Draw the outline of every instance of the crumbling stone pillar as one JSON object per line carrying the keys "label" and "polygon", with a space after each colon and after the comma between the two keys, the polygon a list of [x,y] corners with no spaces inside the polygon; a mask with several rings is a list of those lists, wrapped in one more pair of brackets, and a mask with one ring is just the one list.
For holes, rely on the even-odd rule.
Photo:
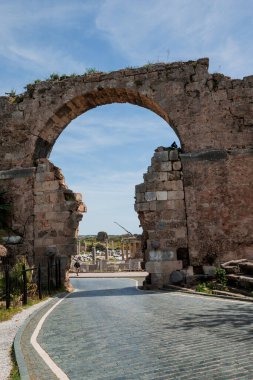
{"label": "crumbling stone pillar", "polygon": [[61,258],[62,281],[64,281],[70,265],[70,256],[76,254],[77,249],[78,227],[79,222],[82,218],[82,213],[87,210],[82,202],[81,194],[74,193],[67,188],[61,170],[53,165],[48,159],[41,159],[37,161],[34,184],[34,262],[36,266],[40,262],[42,269],[42,273],[45,277],[48,259],[53,263],[56,258]]}
{"label": "crumbling stone pillar", "polygon": [[146,242],[142,244],[146,246],[145,255],[145,268],[151,275],[151,283],[152,287],[159,287],[170,283],[170,276],[173,271],[183,269],[183,261],[178,259],[177,255],[179,251],[183,249],[187,251],[188,245],[183,183],[182,179],[183,175],[181,162],[177,149],[158,147],[152,159],[151,165],[148,169],[148,173],[144,174],[144,183],[136,186],[136,197],[135,210],[136,210],[146,237]]}

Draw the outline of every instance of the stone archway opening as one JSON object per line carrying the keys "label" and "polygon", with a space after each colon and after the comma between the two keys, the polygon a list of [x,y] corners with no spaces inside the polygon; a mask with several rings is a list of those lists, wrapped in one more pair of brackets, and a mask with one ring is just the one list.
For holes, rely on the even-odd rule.
{"label": "stone archway opening", "polygon": [[71,121],[82,114],[98,106],[115,103],[127,103],[140,106],[148,109],[164,119],[175,132],[179,139],[183,150],[183,145],[179,134],[174,122],[170,118],[168,114],[150,97],[133,90],[109,88],[105,89],[99,87],[96,91],[86,93],[85,95],[77,96],[70,100],[65,102],[59,109],[57,109],[53,115],[49,117],[36,141],[35,148],[34,146],[33,161],[42,158],[47,158],[50,154],[54,144],[58,137]]}
{"label": "stone archway opening", "polygon": [[[153,137],[153,144],[151,150],[149,150],[149,155],[148,153],[149,158],[145,165],[142,167],[141,172],[142,173],[144,172],[146,165],[150,159],[155,148],[159,145],[159,141],[161,145],[164,141],[167,141],[167,145],[172,143],[176,137],[177,136],[173,133],[172,137],[169,134],[169,130],[171,130],[170,126],[163,122],[163,129],[167,128],[166,130],[166,134],[168,134],[168,139],[164,138],[165,134],[164,132],[163,137],[163,139],[160,139]],[[157,123],[153,122],[153,128],[152,132],[154,135],[155,134],[159,133],[159,129],[156,123],[160,124],[159,123],[159,119],[161,118],[155,118],[156,122]],[[142,175],[141,173],[135,182],[133,182],[133,189],[135,184],[141,181]],[[75,191],[81,192],[84,193],[81,189],[76,186]],[[124,132],[122,129],[122,134],[120,137],[123,141],[124,139]],[[132,106],[128,108],[132,108],[128,111],[130,113],[132,109],[140,108],[138,107],[132,107]],[[67,130],[70,131],[71,129],[72,123],[68,126]],[[145,113],[151,113],[149,112],[143,111],[141,115],[145,115]],[[77,229],[77,228],[76,224],[73,224],[73,229]],[[85,129],[85,126],[82,125],[80,128]],[[141,220],[140,221],[143,229],[144,226]],[[84,116],[82,120],[85,120],[86,115],[82,115]],[[53,162],[59,165],[54,159],[53,158]],[[72,156],[69,156],[69,160],[72,160]],[[64,171],[64,165],[60,165],[63,169]],[[103,123],[102,116],[101,117],[101,123]],[[134,201],[134,200],[132,202],[132,207],[135,206],[133,205]],[[145,132],[145,126],[142,131]],[[79,118],[76,121],[76,125],[78,122]],[[101,111],[105,107],[101,107]],[[95,113],[95,111],[94,110],[93,113],[93,117]],[[145,136],[143,136],[143,140],[145,140]],[[127,147],[125,147],[125,151],[127,151]],[[67,178],[67,182],[69,186],[69,182]],[[87,198],[88,197],[85,197],[85,203]],[[141,145],[142,142],[137,143]],[[137,156],[138,155],[138,151],[136,151]],[[87,205],[89,209],[89,202]],[[149,128],[149,132],[150,134],[151,132]],[[66,155],[66,152],[64,152],[64,155]],[[123,105],[120,109],[122,110]],[[85,171],[85,164],[84,166],[83,165]],[[133,190],[133,195],[134,195],[134,191]],[[54,150],[53,148],[52,153]],[[110,108],[110,106],[107,107]],[[131,122],[131,120],[128,121]],[[119,121],[120,123],[120,118]],[[157,126],[157,131],[156,129]],[[50,158],[51,160],[51,155]],[[85,186],[84,189],[85,191]]]}

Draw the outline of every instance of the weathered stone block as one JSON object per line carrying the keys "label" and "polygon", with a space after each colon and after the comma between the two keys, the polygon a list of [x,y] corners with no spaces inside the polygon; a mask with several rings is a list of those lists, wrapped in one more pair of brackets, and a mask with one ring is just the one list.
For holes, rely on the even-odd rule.
{"label": "weathered stone block", "polygon": [[156,198],[159,202],[160,199],[161,201],[166,200],[168,199],[167,192],[168,191],[157,191],[156,194]]}
{"label": "weathered stone block", "polygon": [[154,157],[156,161],[168,161],[168,151],[162,151],[160,152],[156,152],[154,153]]}
{"label": "weathered stone block", "polygon": [[156,201],[151,201],[150,204],[150,211],[156,211]]}
{"label": "weathered stone block", "polygon": [[136,193],[141,192],[145,192],[146,190],[146,184],[144,183],[142,183],[135,186],[135,191]]}
{"label": "weathered stone block", "polygon": [[171,150],[169,153],[169,160],[172,161],[177,161],[179,156],[178,155],[178,150],[174,149],[176,150]]}
{"label": "weathered stone block", "polygon": [[180,270],[185,274],[186,278],[188,276],[193,276],[194,274],[193,270],[193,266],[189,266],[187,268]]}
{"label": "weathered stone block", "polygon": [[209,265],[203,265],[203,271],[205,275],[210,275],[214,276],[215,275],[215,271],[217,269],[213,266]]}
{"label": "weathered stone block", "polygon": [[152,166],[148,166],[148,173],[151,173],[155,171],[153,167]]}
{"label": "weathered stone block", "polygon": [[145,193],[136,193],[136,202],[145,202]]}
{"label": "weathered stone block", "polygon": [[145,200],[149,202],[151,201],[155,201],[156,199],[156,192],[146,192],[145,195]]}
{"label": "weathered stone block", "polygon": [[170,171],[172,170],[172,163],[169,161],[165,162],[161,162],[160,165],[160,170],[162,171],[167,171],[165,172]]}
{"label": "weathered stone block", "polygon": [[161,172],[157,173],[157,180],[160,181],[167,181],[168,178],[167,173],[168,172]]}
{"label": "weathered stone block", "polygon": [[185,224],[186,222],[186,216],[184,208],[170,209],[165,208],[164,210],[160,211],[160,218],[163,219],[173,221],[180,221]]}
{"label": "weathered stone block", "polygon": [[59,188],[59,182],[57,181],[47,181],[45,182],[36,182],[35,185],[35,191],[51,191],[58,190]]}
{"label": "weathered stone block", "polygon": [[151,250],[148,255],[149,257],[149,261],[166,261],[177,260],[177,258],[176,249],[171,249],[169,250],[162,251],[160,250]]}
{"label": "weathered stone block", "polygon": [[34,209],[34,213],[38,213],[49,212],[53,211],[53,206],[55,205],[46,203],[41,203],[39,204],[35,204]]}
{"label": "weathered stone block", "polygon": [[181,179],[181,174],[183,174],[179,171],[172,171],[174,172],[169,172],[167,173],[168,179],[169,181],[173,180],[177,180]]}
{"label": "weathered stone block", "polygon": [[187,236],[187,228],[185,227],[178,227],[180,228],[176,228],[175,235],[176,238],[186,238]]}
{"label": "weathered stone block", "polygon": [[165,183],[164,184],[164,189],[170,191],[184,190],[183,189],[183,181],[181,180],[169,180]]}
{"label": "weathered stone block", "polygon": [[166,207],[168,201],[157,201],[156,204],[156,211],[161,211],[167,208]]}
{"label": "weathered stone block", "polygon": [[78,206],[77,211],[78,212],[83,213],[87,212],[87,207],[82,203]]}
{"label": "weathered stone block", "polygon": [[147,202],[143,203],[140,203],[139,206],[139,211],[149,211],[150,209],[149,203]]}
{"label": "weathered stone block", "polygon": [[145,268],[147,272],[152,273],[171,273],[175,270],[179,270],[182,269],[182,261],[174,260],[175,261],[170,260],[172,261],[150,261],[146,262]]}
{"label": "weathered stone block", "polygon": [[152,182],[157,180],[157,173],[155,172],[151,173],[147,173],[143,175],[143,178],[146,183],[146,181],[148,182]]}
{"label": "weathered stone block", "polygon": [[167,181],[167,173],[165,172],[151,172],[153,173],[148,173],[143,175],[144,181],[148,183],[150,182],[163,181]]}
{"label": "weathered stone block", "polygon": [[82,199],[82,194],[80,193],[74,193],[75,199],[76,201],[80,201],[81,203]]}
{"label": "weathered stone block", "polygon": [[168,238],[168,236],[163,237],[165,238],[160,238],[160,250],[167,251],[167,250],[171,251],[172,249],[172,251],[177,250],[177,242],[175,242],[172,238],[172,240]]}
{"label": "weathered stone block", "polygon": [[[59,203],[63,203],[65,202],[64,195],[62,192],[58,191],[54,192],[53,192],[49,194],[49,201],[50,203],[54,203],[54,204],[58,202]],[[44,195],[45,197],[45,192]]]}
{"label": "weathered stone block", "polygon": [[173,162],[173,170],[177,171],[181,170],[182,167],[181,162],[182,161],[177,161]]}
{"label": "weathered stone block", "polygon": [[36,174],[36,181],[42,182],[45,181],[53,181],[54,179],[54,173],[52,172],[39,172],[37,173]]}
{"label": "weathered stone block", "polygon": [[140,204],[142,203],[135,203],[134,206],[134,210],[138,213],[140,210]]}
{"label": "weathered stone block", "polygon": [[160,274],[152,273],[151,274],[151,280],[152,288],[159,288],[163,286],[164,284],[168,283],[169,278],[169,274],[165,274],[159,273]]}
{"label": "weathered stone block", "polygon": [[169,201],[170,200],[183,200],[184,198],[184,191],[179,190],[177,191],[168,191],[167,196]]}

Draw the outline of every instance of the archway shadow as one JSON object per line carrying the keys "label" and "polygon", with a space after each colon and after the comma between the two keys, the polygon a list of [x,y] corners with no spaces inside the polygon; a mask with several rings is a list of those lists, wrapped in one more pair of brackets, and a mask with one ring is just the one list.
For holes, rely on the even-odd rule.
{"label": "archway shadow", "polygon": [[[67,297],[69,298],[81,298],[98,297],[102,297],[127,296],[140,296],[147,295],[147,293],[143,291],[140,291],[132,287],[126,287],[122,288],[115,288],[105,289],[91,290],[87,290],[77,289],[77,291],[72,293]],[[149,291],[148,294],[156,294],[156,292]]]}
{"label": "archway shadow", "polygon": [[185,311],[185,315],[178,318],[175,324],[163,323],[163,327],[166,329],[171,330],[177,329],[183,332],[196,329],[196,331],[207,330],[224,338],[229,337],[237,342],[251,341],[253,345],[253,320],[252,316],[253,308],[253,304],[231,304],[233,303],[223,306],[216,307],[213,311],[210,307],[202,311],[197,313]]}

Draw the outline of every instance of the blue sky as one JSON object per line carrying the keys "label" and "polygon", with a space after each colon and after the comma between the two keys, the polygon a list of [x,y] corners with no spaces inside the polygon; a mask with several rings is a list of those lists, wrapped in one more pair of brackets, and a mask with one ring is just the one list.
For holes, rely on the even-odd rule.
{"label": "blue sky", "polygon": [[[210,72],[219,72],[237,79],[253,74],[253,0],[56,0],[0,0],[0,96],[14,89],[18,93],[23,92],[23,87],[36,79],[44,79],[54,72],[61,74],[82,73],[88,68],[92,67],[102,71],[111,71],[130,66],[139,66],[151,62],[169,62],[210,57]],[[80,234],[94,234],[101,230],[105,230],[109,233],[121,233],[120,229],[112,222],[117,221],[131,231],[140,233],[138,218],[133,209],[135,184],[142,182],[142,175],[145,171],[155,148],[160,145],[169,145],[177,138],[166,122],[152,112],[137,106],[116,104],[96,108],[79,117],[68,126],[56,142],[50,158],[56,165],[62,168],[68,186],[75,191],[82,193],[88,210],[80,226]]]}

